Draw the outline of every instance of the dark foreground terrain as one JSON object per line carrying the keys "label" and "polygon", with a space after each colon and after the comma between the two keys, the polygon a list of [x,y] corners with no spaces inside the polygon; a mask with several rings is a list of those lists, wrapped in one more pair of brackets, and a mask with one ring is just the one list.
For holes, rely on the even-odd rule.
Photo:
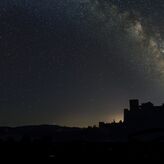
{"label": "dark foreground terrain", "polygon": [[116,161],[124,162],[128,161],[132,162],[136,161],[140,162],[145,161],[153,161],[155,162],[163,160],[164,156],[164,143],[82,143],[84,142],[78,143],[74,143],[68,142],[70,143],[57,143],[49,144],[43,143],[45,144],[37,143],[33,144],[25,143],[2,143],[0,146],[0,157],[3,161],[7,162],[8,160],[25,162],[40,161],[56,163],[65,162],[63,161],[69,162],[73,162],[77,163],[91,161],[103,163],[110,163],[112,161],[118,162]]}
{"label": "dark foreground terrain", "polygon": [[78,128],[72,128],[56,126],[42,125],[44,126],[29,126],[12,128],[6,127],[0,127],[0,161],[6,161],[2,163],[6,163],[8,161],[24,163],[26,162],[30,163],[36,161],[37,164],[40,161],[46,163],[62,163],[60,162],[69,163],[85,163],[89,161],[92,163],[98,162],[101,163],[121,162],[132,162],[139,161],[137,162],[150,161],[157,162],[163,160],[164,156],[164,129],[159,129],[145,130],[138,133],[132,133],[129,135],[126,130],[119,127],[113,129],[112,133],[111,132],[112,129],[106,128],[86,128],[82,129]]}

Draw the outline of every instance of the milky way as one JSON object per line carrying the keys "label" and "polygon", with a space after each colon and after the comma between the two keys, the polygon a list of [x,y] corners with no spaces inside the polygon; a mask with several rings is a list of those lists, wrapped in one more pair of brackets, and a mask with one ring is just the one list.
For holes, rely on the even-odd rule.
{"label": "milky way", "polygon": [[164,14],[164,2],[160,0],[155,1],[151,0],[147,1],[140,0],[136,1],[122,0],[50,0],[46,2],[43,0],[1,0],[0,5],[0,85],[0,116],[2,125],[38,124],[45,123],[55,123],[65,125],[70,125],[85,126],[91,124],[95,124],[99,121],[109,121],[122,119],[122,112],[124,107],[127,107],[129,98],[138,98],[142,101],[146,101],[150,100],[156,103],[162,103],[164,95],[164,43],[163,36],[164,32],[163,28],[164,22],[163,18]]}
{"label": "milky way", "polygon": [[[154,78],[154,74],[158,76],[155,78],[159,78],[163,83],[164,63],[163,55],[164,51],[163,49],[164,43],[161,34],[159,30],[155,30],[154,28],[158,28],[153,24],[146,24],[147,22],[146,18],[141,15],[137,14],[137,12],[135,9],[133,12],[127,11],[121,11],[117,6],[105,1],[104,2],[100,1],[92,1],[91,5],[90,3],[91,10],[95,16],[96,21],[101,21],[101,26],[105,26],[103,30],[108,34],[108,32],[114,31],[117,36],[117,32],[118,34],[119,32],[120,37],[124,37],[128,40],[122,40],[129,44],[128,41],[132,42],[132,45],[134,49],[135,50],[130,53],[132,54],[128,53],[127,52],[128,60],[133,60],[133,62],[140,60],[142,62],[137,64],[143,64],[144,66],[145,71],[144,73],[148,74]],[[123,48],[120,44],[116,46],[121,46],[118,48]],[[124,33],[125,34],[120,34],[120,31]],[[144,9],[147,10],[147,8]],[[130,46],[129,49],[131,48]]]}

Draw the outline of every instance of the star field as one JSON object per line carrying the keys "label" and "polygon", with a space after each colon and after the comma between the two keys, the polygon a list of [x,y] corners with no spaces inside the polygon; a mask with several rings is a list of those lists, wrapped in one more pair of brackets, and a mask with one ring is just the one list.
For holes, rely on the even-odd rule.
{"label": "star field", "polygon": [[164,2],[161,0],[151,0],[147,1],[141,0],[72,0],[50,0],[46,2],[43,0],[1,0],[0,3],[0,125],[7,125],[38,124],[57,124],[73,126],[85,126],[95,124],[100,121],[109,121],[122,119],[123,108],[127,106],[128,98],[138,98],[142,101],[152,101],[158,104],[163,102],[164,90],[164,32],[163,28],[164,24]]}

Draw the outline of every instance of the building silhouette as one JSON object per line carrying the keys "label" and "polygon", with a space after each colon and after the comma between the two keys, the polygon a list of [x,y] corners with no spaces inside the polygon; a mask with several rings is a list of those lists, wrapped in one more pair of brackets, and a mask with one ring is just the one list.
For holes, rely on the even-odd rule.
{"label": "building silhouette", "polygon": [[124,109],[124,123],[126,126],[128,128],[133,129],[131,128],[140,129],[145,129],[160,128],[164,128],[164,104],[163,104],[160,106],[154,106],[154,104],[150,102],[139,104],[139,100],[135,99],[133,100],[129,100],[129,103],[130,109]]}
{"label": "building silhouette", "polygon": [[133,99],[129,100],[129,109],[124,109],[124,118],[123,122],[117,122],[119,123],[114,122],[110,123],[99,122],[99,128],[103,129],[108,128],[108,129],[112,129],[120,131],[123,129],[124,132],[132,132],[140,130],[157,129],[164,129],[164,104],[163,104],[160,106],[155,106],[153,103],[149,102],[144,103],[140,104],[138,99]]}
{"label": "building silhouette", "polygon": [[138,99],[131,99],[133,100],[129,100],[129,109],[124,109],[124,118],[123,122],[115,122],[109,123],[99,122],[99,127],[103,134],[109,134],[109,140],[114,141],[127,141],[132,140],[139,141],[149,141],[164,140],[164,103],[160,106],[155,106],[153,103],[149,102],[144,103],[140,104]]}

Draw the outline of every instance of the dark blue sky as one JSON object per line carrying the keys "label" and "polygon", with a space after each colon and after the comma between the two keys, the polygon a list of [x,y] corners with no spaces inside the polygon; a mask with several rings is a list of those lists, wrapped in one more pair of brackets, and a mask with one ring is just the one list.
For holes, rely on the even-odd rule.
{"label": "dark blue sky", "polygon": [[46,2],[43,0],[0,0],[0,106],[0,125],[44,124],[57,124],[73,126],[85,126],[95,124],[99,121],[109,121],[122,119],[122,112],[124,107],[127,107],[129,98],[138,98],[142,101],[152,101],[159,104],[164,102],[164,40],[163,41],[164,32],[163,28],[164,24],[164,2],[161,0],[151,0],[147,1],[139,0],[60,0],[50,0]]}

